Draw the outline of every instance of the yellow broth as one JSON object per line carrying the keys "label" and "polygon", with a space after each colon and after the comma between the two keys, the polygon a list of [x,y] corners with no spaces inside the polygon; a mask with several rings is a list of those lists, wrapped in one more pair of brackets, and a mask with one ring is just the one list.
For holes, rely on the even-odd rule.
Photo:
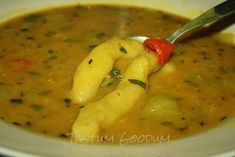
{"label": "yellow broth", "polygon": [[[187,22],[187,20],[176,16],[154,10],[139,8],[111,6],[75,6],[77,7],[62,8],[39,12],[14,19],[1,25],[0,30],[0,115],[2,120],[27,129],[57,137],[70,138],[69,134],[74,120],[84,104],[73,104],[69,98],[69,92],[72,86],[73,75],[78,65],[93,48],[114,36],[123,37],[135,35],[143,35],[164,38]],[[197,133],[220,124],[224,120],[232,116],[235,110],[235,64],[234,59],[235,47],[221,42],[211,36],[201,36],[177,43],[177,47],[168,64],[175,66],[175,70],[165,74],[161,72],[152,74],[149,78],[148,89],[146,93],[135,107],[111,126],[106,126],[100,134],[101,137],[114,138],[116,143],[122,138],[150,135],[154,137],[169,137],[173,139],[182,137]],[[152,118],[144,116],[143,109],[148,98],[160,94],[165,94],[176,99],[180,106],[181,118],[166,117],[160,118]],[[106,87],[100,87],[98,94],[93,101],[97,100],[116,87],[117,83]],[[115,62],[115,66],[121,68],[130,62],[126,61]]]}

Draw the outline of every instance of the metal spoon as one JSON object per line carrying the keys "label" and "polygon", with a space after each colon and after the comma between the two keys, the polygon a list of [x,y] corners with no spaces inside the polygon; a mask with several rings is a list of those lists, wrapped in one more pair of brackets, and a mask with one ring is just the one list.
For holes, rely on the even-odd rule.
{"label": "metal spoon", "polygon": [[[178,39],[182,36],[186,34],[188,32],[203,25],[217,21],[228,15],[233,14],[231,13],[235,12],[235,0],[226,0],[226,1],[210,9],[202,14],[185,25],[172,34],[166,38],[167,41],[172,44]],[[128,39],[132,39],[137,40],[141,42],[145,42],[143,41],[147,39],[150,37],[142,36],[131,36],[133,37],[128,37]]]}

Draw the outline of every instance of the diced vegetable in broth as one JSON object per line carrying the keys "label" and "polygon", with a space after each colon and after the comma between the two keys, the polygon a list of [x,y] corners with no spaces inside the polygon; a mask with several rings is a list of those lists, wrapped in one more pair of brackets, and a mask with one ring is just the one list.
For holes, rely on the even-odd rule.
{"label": "diced vegetable in broth", "polygon": [[171,63],[166,63],[163,67],[158,73],[159,74],[161,74],[166,75],[175,71],[176,69],[175,65]]}
{"label": "diced vegetable in broth", "polygon": [[176,116],[180,116],[179,105],[176,99],[171,97],[167,95],[162,94],[158,94],[160,95],[153,96],[148,99],[147,100],[146,104],[143,109],[143,114],[146,116],[150,116],[153,118],[160,118]]}

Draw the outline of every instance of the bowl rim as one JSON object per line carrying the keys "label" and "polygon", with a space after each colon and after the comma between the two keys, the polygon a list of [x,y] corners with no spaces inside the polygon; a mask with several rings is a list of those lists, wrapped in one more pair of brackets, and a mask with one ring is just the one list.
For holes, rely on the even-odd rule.
{"label": "bowl rim", "polygon": [[[137,145],[131,145],[124,147],[110,145],[106,146],[100,145],[72,144],[71,145],[67,142],[60,140],[37,134],[18,128],[4,122],[0,121],[1,134],[0,135],[0,152],[10,156],[57,156],[69,156],[65,151],[67,147],[70,146],[75,149],[69,155],[74,156],[78,154],[82,156],[111,156],[109,155],[117,156],[121,155],[126,156],[133,156],[131,155],[140,156],[149,153],[148,156],[154,156],[157,154],[163,156],[205,156],[209,155],[222,156],[226,156],[235,155],[235,130],[234,126],[226,125],[197,134],[194,135],[187,138],[175,140],[168,143]],[[54,0],[38,1],[32,4],[32,9],[29,4],[30,0],[22,0],[21,3],[15,4],[6,0],[2,0],[2,3],[6,6],[0,6],[0,16],[4,21],[10,18],[37,10],[45,9],[53,7],[65,6],[69,6],[78,4],[78,1],[74,0],[58,0],[56,3]],[[146,1],[142,0],[131,0],[129,1],[121,0],[123,5],[129,5],[133,4],[137,6],[141,6],[143,5],[146,7],[155,8],[151,3],[159,4],[158,9],[163,9],[166,5],[171,4],[172,7],[176,7],[184,4],[187,6],[195,4],[196,5],[189,8],[195,8],[192,13],[185,15],[190,18],[194,16],[199,12],[203,11],[208,5],[212,5],[219,2],[223,0],[214,0],[212,4],[208,1],[200,0],[196,2],[192,0],[184,1],[186,0],[181,0],[179,5],[179,0],[164,0],[165,4],[161,4],[160,0],[152,0]],[[103,0],[98,0],[95,2],[91,0],[79,0],[79,4],[92,4],[105,2],[115,4],[118,2],[114,0],[107,1]],[[179,9],[168,8],[168,11],[179,14]],[[17,5],[24,8],[14,10],[14,6],[17,9]],[[203,3],[203,5],[197,5],[197,3]],[[90,150],[96,151],[93,154]],[[213,146],[217,146],[217,151]],[[36,147],[40,145],[41,149]],[[22,4],[28,4],[25,6]],[[1,8],[5,8],[2,11]],[[49,148],[51,150],[45,150]],[[165,153],[161,151],[167,151]],[[234,145],[229,145],[230,143]]]}

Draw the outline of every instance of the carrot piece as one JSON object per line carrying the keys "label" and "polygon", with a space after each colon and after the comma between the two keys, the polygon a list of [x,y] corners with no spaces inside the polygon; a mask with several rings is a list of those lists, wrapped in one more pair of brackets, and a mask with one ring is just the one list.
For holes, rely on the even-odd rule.
{"label": "carrot piece", "polygon": [[31,66],[33,63],[30,59],[22,58],[17,58],[10,60],[7,64],[8,70],[11,72],[19,73],[23,73],[29,70]]}
{"label": "carrot piece", "polygon": [[174,45],[176,44],[172,44],[165,40],[157,39],[147,39],[144,41],[144,45],[145,49],[149,50],[155,53],[157,57],[158,61],[159,64],[162,65],[168,60],[171,54],[174,50],[176,46]]}

